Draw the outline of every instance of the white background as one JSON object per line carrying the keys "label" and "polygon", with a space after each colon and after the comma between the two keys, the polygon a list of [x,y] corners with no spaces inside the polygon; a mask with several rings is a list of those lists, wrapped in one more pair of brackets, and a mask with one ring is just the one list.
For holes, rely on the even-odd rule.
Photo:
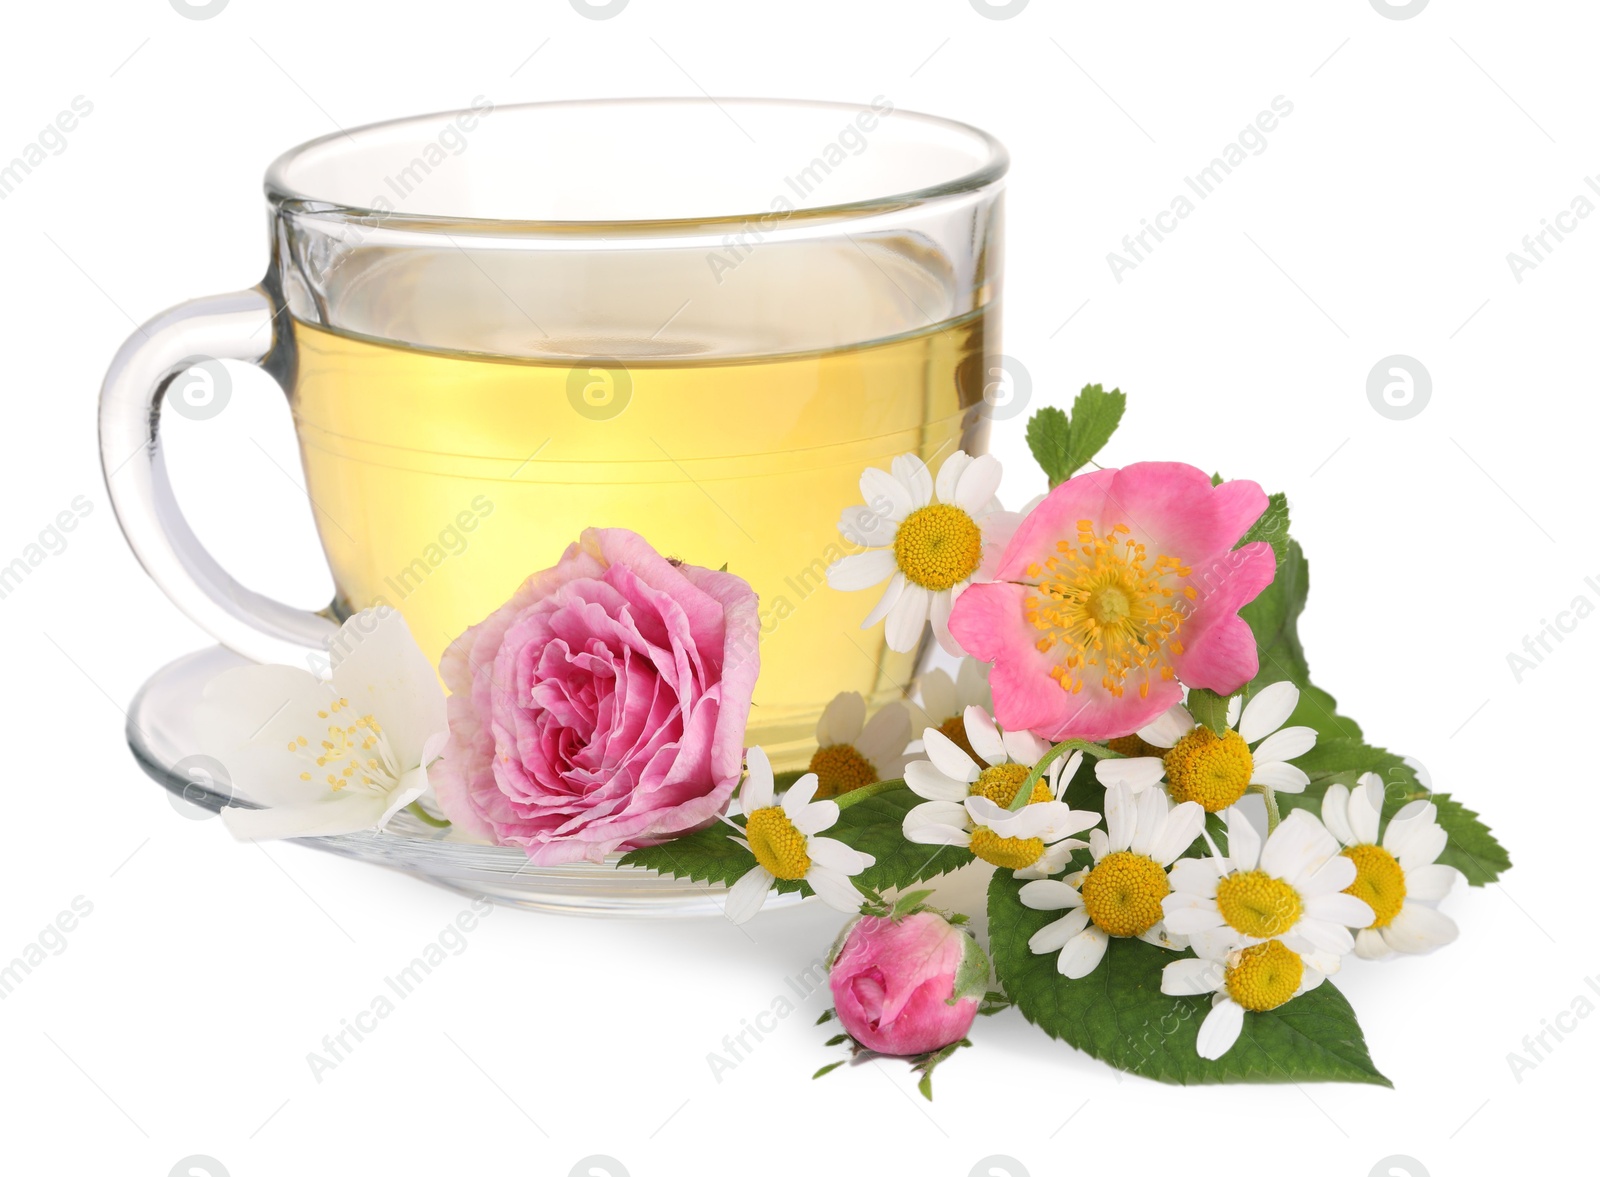
{"label": "white background", "polygon": [[[180,1157],[205,1153],[234,1174],[436,1171],[565,1174],[580,1157],[604,1153],[617,1174],[860,1172],[893,1156],[891,1171],[962,1175],[993,1153],[1014,1173],[1076,1173],[1091,1165],[1368,1174],[1382,1157],[1406,1154],[1411,1174],[1498,1173],[1533,1167],[1590,1123],[1600,1018],[1589,1018],[1518,1080],[1506,1060],[1600,974],[1592,939],[1596,777],[1587,699],[1600,622],[1585,621],[1519,684],[1506,655],[1581,594],[1600,604],[1592,512],[1595,272],[1600,218],[1584,222],[1519,284],[1505,259],[1596,172],[1592,5],[1437,1],[1411,20],[1385,19],[1365,0],[1298,4],[1032,4],[1009,20],[985,19],[965,0],[776,4],[635,0],[613,20],[585,19],[564,0],[454,4],[236,0],[212,20],[186,19],[163,0],[9,6],[0,85],[0,158],[17,153],[80,94],[94,111],[0,206],[7,407],[0,564],[19,554],[79,494],[93,507],[76,532],[0,605],[9,705],[0,959],[19,953],[80,894],[94,910],[0,1006],[7,1171],[166,1174]],[[1062,403],[1090,380],[1127,390],[1129,415],[1103,462],[1175,457],[1288,492],[1315,578],[1304,632],[1315,672],[1378,742],[1421,758],[1442,788],[1482,810],[1519,862],[1503,884],[1449,898],[1462,940],[1434,957],[1348,968],[1340,979],[1395,1090],[1335,1085],[1178,1090],[1115,1074],[1006,1014],[978,1025],[977,1047],[945,1066],[926,1105],[899,1063],[808,1077],[826,1059],[816,995],[719,1083],[705,1060],[825,951],[838,917],[814,905],[749,924],[586,922],[500,910],[338,1069],[315,1082],[305,1061],[465,906],[432,886],[294,846],[234,845],[217,821],[185,820],[126,755],[121,709],[155,667],[208,641],[144,577],[120,539],[97,467],[93,414],[100,374],[133,324],[182,299],[252,285],[266,264],[260,172],[282,149],[336,127],[469,103],[702,91],[892,102],[983,125],[1011,148],[1005,349],[1031,372],[1036,402]],[[198,530],[252,587],[313,607],[329,595],[298,474],[287,414],[262,378],[212,422],[170,421],[172,460]],[[1219,190],[1119,284],[1105,258],[1280,94],[1295,109]],[[1417,357],[1433,375],[1433,400],[1409,421],[1386,420],[1366,399],[1368,369],[1393,352]],[[1012,499],[1034,493],[1018,422],[996,432]],[[592,185],[649,184],[649,176],[591,175]]]}

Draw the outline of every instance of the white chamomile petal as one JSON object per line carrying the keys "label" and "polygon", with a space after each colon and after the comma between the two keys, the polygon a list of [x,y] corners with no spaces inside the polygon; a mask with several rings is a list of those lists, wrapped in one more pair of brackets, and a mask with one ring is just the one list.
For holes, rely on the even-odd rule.
{"label": "white chamomile petal", "polygon": [[816,741],[821,746],[856,743],[862,733],[866,712],[865,700],[859,693],[851,691],[838,693],[826,706],[817,726]]}
{"label": "white chamomile petal", "polygon": [[1138,736],[1147,743],[1159,748],[1171,748],[1196,726],[1191,714],[1182,704],[1175,704],[1155,720],[1137,732]]}
{"label": "white chamomile petal", "polygon": [[729,921],[737,924],[745,922],[758,912],[768,896],[774,877],[758,864],[742,876],[728,889],[724,902],[724,914]]}
{"label": "white chamomile petal", "polygon": [[1000,485],[1003,472],[1001,463],[993,455],[984,454],[971,459],[960,474],[953,499],[943,499],[975,516],[984,513]]}
{"label": "white chamomile petal", "polygon": [[1257,764],[1265,762],[1292,760],[1310,750],[1316,744],[1316,731],[1309,727],[1297,726],[1281,729],[1271,734],[1254,749],[1253,757]]}
{"label": "white chamomile petal", "polygon": [[773,805],[775,796],[774,777],[769,760],[763,748],[755,745],[746,751],[747,775],[740,792],[740,806],[742,814],[747,817],[758,810]]}
{"label": "white chamomile petal", "polygon": [[935,480],[934,494],[937,501],[950,504],[956,503],[957,488],[962,475],[974,461],[972,456],[961,450],[956,450],[942,463]]}
{"label": "white chamomile petal", "polygon": [[1426,904],[1409,901],[1403,903],[1400,911],[1389,925],[1380,931],[1388,947],[1395,951],[1411,954],[1425,953],[1453,942],[1458,936],[1458,926],[1447,916]]}
{"label": "white chamomile petal", "polygon": [[1059,972],[1069,979],[1080,979],[1090,974],[1099,964],[1105,955],[1110,937],[1106,932],[1091,923],[1081,932],[1066,943],[1058,957],[1057,966]]}
{"label": "white chamomile petal", "polygon": [[1249,784],[1273,789],[1275,792],[1290,793],[1303,792],[1309,783],[1309,776],[1296,765],[1280,762],[1256,763]]}
{"label": "white chamomile petal", "polygon": [[853,914],[859,910],[864,897],[861,892],[846,874],[815,863],[804,879],[824,902],[838,910]]}
{"label": "white chamomile petal", "polygon": [[1089,919],[1087,912],[1080,908],[1071,910],[1065,915],[1041,927],[1028,941],[1032,954],[1041,955],[1060,950],[1069,941],[1083,931]]}
{"label": "white chamomile petal", "polygon": [[909,654],[915,650],[928,618],[932,595],[928,589],[908,580],[898,599],[890,609],[886,619],[885,641],[892,651]]}
{"label": "white chamomile petal", "polygon": [[968,794],[968,784],[954,780],[937,768],[931,761],[920,760],[907,763],[904,770],[904,778],[911,791],[931,802],[938,803],[953,802],[959,807],[960,803]]}
{"label": "white chamomile petal", "polygon": [[1321,809],[1323,822],[1333,836],[1342,844],[1346,846],[1354,845],[1357,841],[1350,826],[1348,812],[1350,790],[1342,784],[1334,783],[1329,786],[1324,795]]}
{"label": "white chamomile petal", "polygon": [[919,508],[929,505],[933,500],[934,480],[926,464],[916,454],[897,455],[891,462],[891,473],[906,489],[910,496],[913,508]]}
{"label": "white chamomile petal", "polygon": [[1453,887],[1458,877],[1458,871],[1450,866],[1434,863],[1415,867],[1404,872],[1407,898],[1435,902],[1444,898]]}
{"label": "white chamomile petal", "polygon": [[980,768],[966,752],[936,729],[929,728],[924,731],[924,752],[936,768],[947,777],[970,785],[978,780]]}
{"label": "white chamomile petal", "polygon": [[841,591],[860,591],[884,582],[892,577],[897,569],[893,548],[875,548],[864,552],[845,556],[831,564],[826,571],[826,579],[831,588]]}
{"label": "white chamomile petal", "polygon": [[877,509],[882,505],[884,518],[895,525],[902,522],[918,505],[910,488],[892,473],[869,467],[863,473],[859,484],[864,503],[871,509]]}
{"label": "white chamomile petal", "polygon": [[[1011,762],[1031,766],[1037,764],[1049,750],[1049,744],[1027,730],[1013,730],[1002,733],[1005,755]],[[1082,758],[1082,752],[1073,752],[1066,760],[1065,774],[1070,778]],[[1058,760],[1052,767],[1059,767],[1063,762]]]}
{"label": "white chamomile petal", "polygon": [[902,573],[897,570],[891,578],[882,595],[862,623],[860,628],[868,629],[884,620],[898,602],[909,582]]}
{"label": "white chamomile petal", "polygon": [[1136,792],[1144,791],[1161,780],[1164,773],[1164,762],[1158,757],[1134,757],[1119,759],[1100,759],[1095,762],[1096,780],[1106,786],[1121,784]]}
{"label": "white chamomile petal", "polygon": [[1197,1035],[1196,1050],[1200,1057],[1209,1060],[1218,1059],[1236,1043],[1243,1029],[1244,1008],[1230,999],[1219,996],[1201,1025]]}
{"label": "white chamomile petal", "polygon": [[991,767],[1006,763],[1008,759],[1005,743],[993,719],[981,707],[969,706],[964,711],[963,724],[969,743],[977,755]]}
{"label": "white chamomile petal", "polygon": [[1270,685],[1257,692],[1244,707],[1236,729],[1247,744],[1254,745],[1281,727],[1293,712],[1299,701],[1299,690],[1292,682],[1282,681]]}

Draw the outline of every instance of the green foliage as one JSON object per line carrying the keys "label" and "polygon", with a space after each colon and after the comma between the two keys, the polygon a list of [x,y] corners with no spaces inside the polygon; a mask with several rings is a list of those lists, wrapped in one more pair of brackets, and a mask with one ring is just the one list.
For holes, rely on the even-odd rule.
{"label": "green foliage", "polygon": [[1222,696],[1211,690],[1202,688],[1194,688],[1189,691],[1186,701],[1187,708],[1197,724],[1208,728],[1218,736],[1225,734],[1228,729],[1227,715],[1230,696]]}
{"label": "green foliage", "polygon": [[1391,1085],[1372,1063],[1351,1007],[1330,981],[1270,1012],[1247,1014],[1239,1041],[1217,1061],[1201,1060],[1195,1049],[1197,1032],[1211,1004],[1208,997],[1169,997],[1160,992],[1162,967],[1179,956],[1136,939],[1113,939],[1101,964],[1088,977],[1069,981],[1057,971],[1055,953],[1036,955],[1028,948],[1028,938],[1062,913],[1032,911],[1019,898],[1021,884],[1004,871],[997,871],[989,887],[989,921],[992,958],[1007,995],[1028,1019],[1054,1037],[1120,1069],[1169,1083],[1342,1081]]}
{"label": "green foliage", "polygon": [[1126,395],[1115,389],[1108,393],[1099,385],[1088,385],[1082,389],[1075,400],[1070,417],[1059,408],[1047,407],[1035,413],[1027,425],[1027,441],[1034,456],[1048,477],[1051,489],[1065,481],[1091,460],[1110,439],[1121,420],[1125,407]]}

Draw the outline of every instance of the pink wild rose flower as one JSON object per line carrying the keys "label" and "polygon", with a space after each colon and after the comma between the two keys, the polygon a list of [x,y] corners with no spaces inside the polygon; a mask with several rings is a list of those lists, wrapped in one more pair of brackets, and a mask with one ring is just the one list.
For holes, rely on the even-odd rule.
{"label": "pink wild rose flower", "polygon": [[529,578],[506,604],[454,641],[441,658],[440,673],[448,688],[449,739],[434,779],[440,807],[459,830],[498,844],[523,846],[533,862],[547,866],[582,859],[599,862],[608,855],[702,827],[723,810],[740,776],[745,730],[759,664],[757,596],[746,581],[735,575],[667,560],[638,535],[624,529],[589,529],[552,568]]}
{"label": "pink wild rose flower", "polygon": [[1235,547],[1268,505],[1258,484],[1240,480],[1213,486],[1205,472],[1181,463],[1149,462],[1085,473],[1056,486],[1022,522],[1004,552],[992,583],[971,586],[957,603],[949,629],[967,652],[994,665],[990,678],[996,719],[1007,729],[1026,729],[1048,740],[1117,738],[1134,732],[1182,700],[1184,686],[1232,694],[1255,676],[1259,664],[1254,636],[1238,612],[1272,582],[1276,569],[1273,548],[1265,541]]}
{"label": "pink wild rose flower", "polygon": [[[863,916],[851,926],[831,966],[830,981],[837,1016],[846,1031],[863,1046],[884,1055],[916,1056],[961,1040],[970,1028],[988,979],[988,963],[969,936],[933,911],[921,911],[897,921],[887,917]],[[972,991],[956,998],[956,989],[964,961],[982,961],[962,979]]]}

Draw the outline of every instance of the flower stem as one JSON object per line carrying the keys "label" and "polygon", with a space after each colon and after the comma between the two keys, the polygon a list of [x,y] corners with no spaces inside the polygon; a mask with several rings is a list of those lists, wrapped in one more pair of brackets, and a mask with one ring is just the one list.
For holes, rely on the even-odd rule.
{"label": "flower stem", "polygon": [[447,820],[433,817],[422,808],[420,802],[414,801],[405,808],[425,824],[434,828],[442,829],[451,827],[452,823]]}
{"label": "flower stem", "polygon": [[860,787],[832,798],[842,810],[869,798],[905,785],[904,779],[895,778]]}
{"label": "flower stem", "polygon": [[1123,754],[1114,751],[1104,745],[1080,739],[1068,739],[1056,744],[1035,764],[1019,787],[1011,807],[1014,811],[1026,804],[1035,786],[1052,763],[1062,755],[1075,751],[1080,751],[1097,758],[1124,758]]}
{"label": "flower stem", "polygon": [[1269,787],[1262,787],[1262,794],[1266,809],[1269,836],[1279,826],[1281,819],[1279,808],[1274,790]]}

